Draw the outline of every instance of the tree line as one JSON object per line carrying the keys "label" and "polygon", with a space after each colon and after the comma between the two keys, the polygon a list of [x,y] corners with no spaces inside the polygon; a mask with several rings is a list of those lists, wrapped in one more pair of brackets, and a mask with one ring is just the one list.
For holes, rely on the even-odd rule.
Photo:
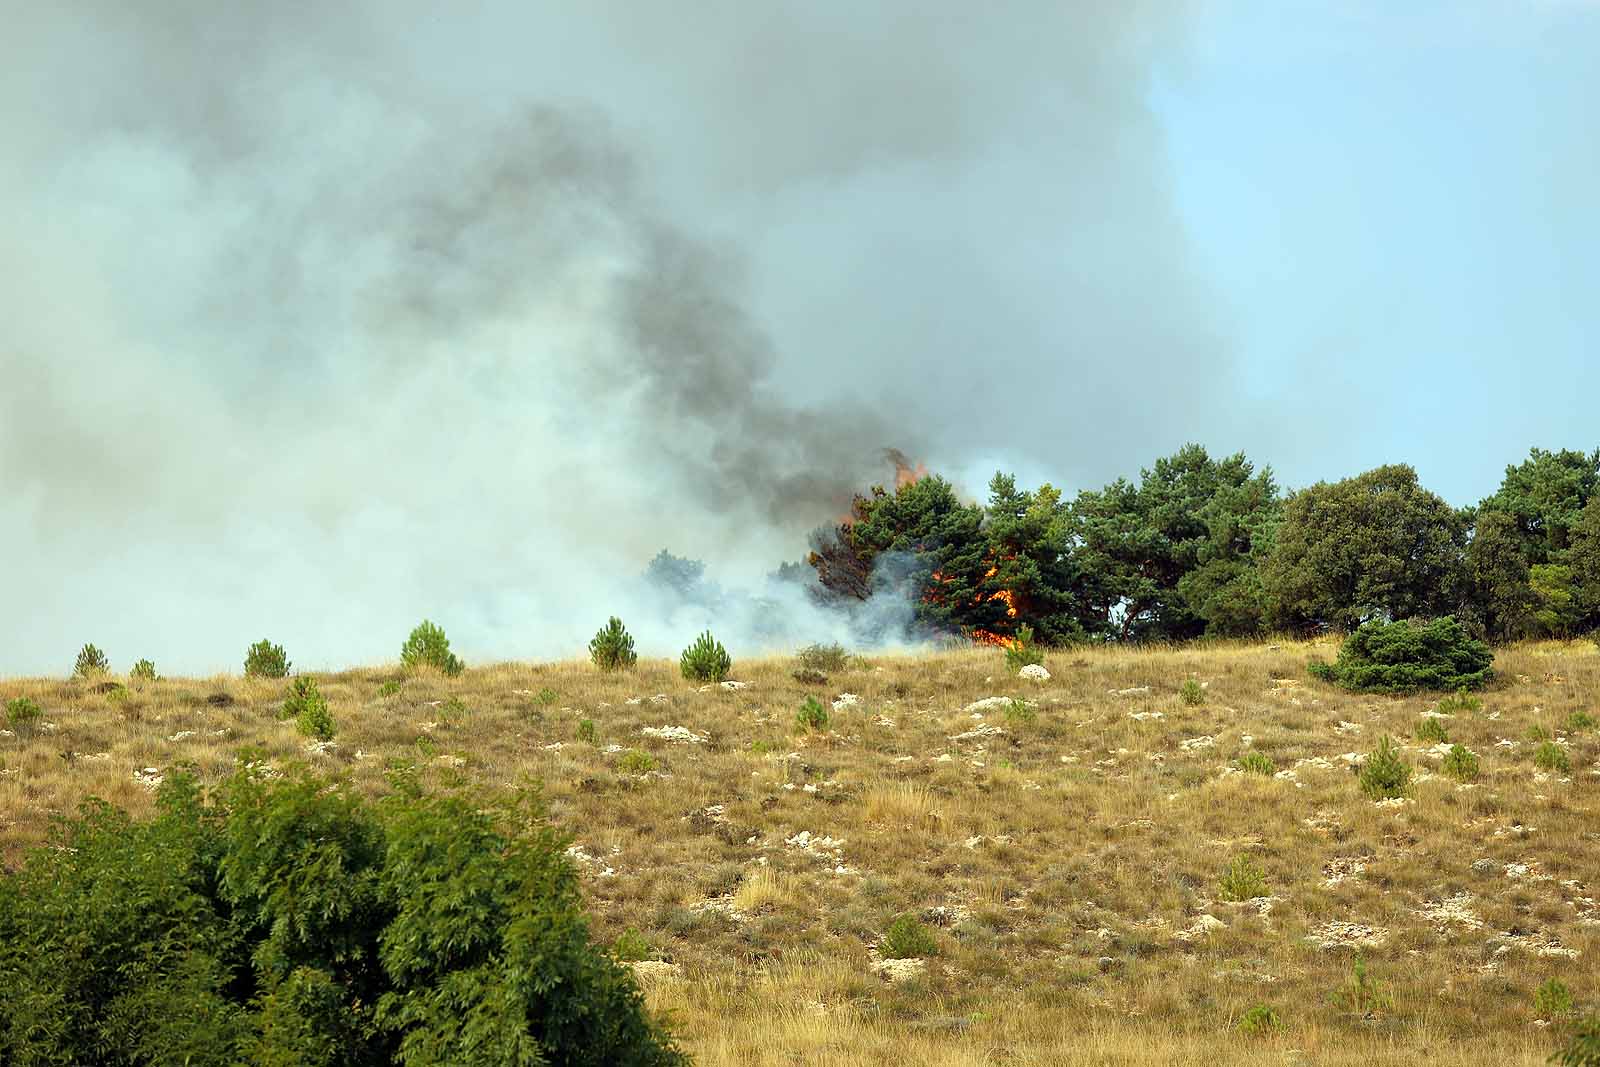
{"label": "tree line", "polygon": [[878,486],[854,499],[848,519],[811,537],[812,595],[843,608],[910,587],[919,630],[1007,643],[1026,625],[1047,644],[1091,640],[1169,640],[1353,629],[1370,620],[1453,615],[1479,637],[1495,642],[1540,636],[1564,637],[1600,628],[1600,452],[1531,450],[1527,460],[1509,466],[1497,491],[1473,506],[1457,509],[1420,484],[1414,468],[1400,463],[1284,493],[1268,467],[1258,468],[1241,453],[1216,460],[1194,443],[1142,470],[1137,482],[1123,478],[1070,499],[1049,484],[1025,492],[1011,475],[995,474],[986,504],[964,502],[944,478],[930,475],[891,491]]}

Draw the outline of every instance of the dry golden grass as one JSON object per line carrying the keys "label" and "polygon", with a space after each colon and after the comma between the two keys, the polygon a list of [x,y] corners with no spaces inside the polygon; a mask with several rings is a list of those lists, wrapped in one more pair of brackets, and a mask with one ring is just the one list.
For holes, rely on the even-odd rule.
{"label": "dry golden grass", "polygon": [[[1503,650],[1481,709],[1444,719],[1449,737],[1479,754],[1482,776],[1468,787],[1449,779],[1413,729],[1434,698],[1349,696],[1309,679],[1305,663],[1331,643],[1065,651],[1046,663],[1055,677],[1037,686],[1009,675],[995,650],[867,659],[818,686],[800,686],[783,658],[734,664],[745,689],[689,687],[666,660],[605,676],[586,663],[499,664],[452,679],[382,667],[317,676],[339,727],[335,747],[319,753],[275,715],[284,684],[231,677],[162,680],[116,694],[48,678],[0,680],[0,700],[33,696],[50,725],[0,740],[0,849],[8,863],[45,837],[48,819],[92,794],[146,812],[153,794],[135,773],[190,763],[209,781],[226,774],[243,747],[274,761],[307,760],[380,792],[391,760],[418,764],[425,778],[494,790],[539,780],[553,820],[573,835],[597,934],[607,940],[633,926],[671,963],[643,980],[700,1065],[877,1064],[910,1058],[929,1064],[1538,1064],[1551,1052],[1558,1030],[1534,1020],[1533,990],[1558,976],[1582,1003],[1600,1003],[1600,804],[1600,731],[1567,732],[1571,712],[1600,713],[1600,654],[1592,644],[1537,644]],[[1347,762],[1390,733],[1418,774],[1405,803],[1381,807],[1361,795]],[[874,969],[884,928],[905,911],[925,917],[939,949],[921,973],[892,982]],[[1269,899],[1227,904],[1217,886],[1231,858],[1242,854],[1263,870]],[[1388,1001],[1369,1012],[1333,1002],[1359,951]],[[795,734],[793,713],[807,694],[830,701],[848,691],[860,702],[834,708],[829,732]],[[1571,773],[1540,773],[1527,734],[1537,724],[1565,744]],[[1255,1003],[1275,1008],[1283,1029],[1262,1038],[1240,1034],[1237,1021]],[[1033,718],[966,707],[991,695],[1033,700]],[[1252,748],[1272,758],[1279,778],[1237,773],[1236,760]],[[1318,938],[1335,929],[1372,935],[1365,947],[1321,947]],[[1185,705],[1178,689],[1190,677],[1206,685],[1204,704]],[[643,729],[685,727],[700,743],[645,735]],[[650,754],[654,770],[623,764],[629,749]],[[595,722],[595,744],[578,739],[582,719]]]}

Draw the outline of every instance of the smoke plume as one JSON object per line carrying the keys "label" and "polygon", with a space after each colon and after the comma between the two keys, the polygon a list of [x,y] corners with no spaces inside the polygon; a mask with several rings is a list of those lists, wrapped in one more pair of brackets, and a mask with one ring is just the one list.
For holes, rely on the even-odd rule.
{"label": "smoke plume", "polygon": [[[1069,454],[1092,436],[1079,395],[1118,396],[1132,388],[1128,360],[1169,377],[1173,397],[1214,389],[1218,362],[1174,226],[1142,84],[1182,28],[1167,7],[1023,4],[1002,16],[930,15],[910,5],[588,5],[557,15],[512,5],[168,3],[30,5],[9,11],[0,125],[6,240],[0,247],[0,558],[5,559],[0,673],[61,672],[84,640],[107,647],[118,670],[147,655],[166,671],[235,669],[247,643],[268,634],[305,667],[387,659],[420,617],[441,622],[467,660],[575,654],[606,615],[645,611],[635,578],[660,547],[711,561],[720,581],[749,587],[847,506],[851,491],[895,478],[885,446],[932,465]],[[648,653],[678,648],[705,621],[679,613],[664,622],[629,618]],[[798,592],[762,609],[786,617],[782,640],[832,628]],[[1173,414],[1157,401],[1118,419],[1133,430]],[[772,639],[754,628],[725,636],[731,647]]]}

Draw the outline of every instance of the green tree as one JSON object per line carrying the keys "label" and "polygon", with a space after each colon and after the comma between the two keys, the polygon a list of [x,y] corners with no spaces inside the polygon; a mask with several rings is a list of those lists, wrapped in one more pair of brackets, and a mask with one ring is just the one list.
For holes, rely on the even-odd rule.
{"label": "green tree", "polygon": [[1534,598],[1533,618],[1541,633],[1563,639],[1571,634],[1581,619],[1580,607],[1571,568],[1563,564],[1539,564],[1530,568],[1529,585]]}
{"label": "green tree", "polygon": [[1465,566],[1474,626],[1491,642],[1503,642],[1515,639],[1526,631],[1534,609],[1535,595],[1530,583],[1530,570],[1522,537],[1514,516],[1502,511],[1484,511],[1479,513],[1475,530],[1465,553]]}
{"label": "green tree", "polygon": [[139,823],[103,802],[90,801],[16,871],[0,870],[0,1063],[19,1064],[339,1065],[549,1064],[678,1067],[687,1061],[646,1011],[632,975],[590,938],[565,840],[547,823],[536,797],[424,794],[415,783],[378,802],[301,769],[271,780],[245,767],[206,798],[189,774],[171,774],[158,791],[156,817]]}
{"label": "green tree", "polygon": [[1589,630],[1600,626],[1600,493],[1591,498],[1571,530],[1568,557],[1580,617],[1579,628]]}
{"label": "green tree", "polygon": [[1600,491],[1600,449],[1591,454],[1562,449],[1556,453],[1533,447],[1527,460],[1507,467],[1500,489],[1479,504],[1479,514],[1495,510],[1513,518],[1530,565],[1565,562],[1575,525],[1588,502]]}
{"label": "green tree", "polygon": [[921,593],[916,610],[916,620],[931,631],[954,632],[971,625],[969,607],[985,579],[988,542],[982,530],[984,511],[975,504],[962,504],[950,483],[935,475],[900,485],[893,494],[878,486],[854,498],[849,518],[838,526],[814,533],[808,561],[815,568],[825,597],[834,604],[866,600],[878,591],[885,577],[880,564],[891,558],[896,563],[893,578]]}
{"label": "green tree", "polygon": [[1269,605],[1269,616],[1276,625],[1297,628],[1323,624],[1351,631],[1370,619],[1444,615],[1454,610],[1465,579],[1466,519],[1436,495],[1419,486],[1415,471],[1407,465],[1388,465],[1336,483],[1320,483],[1292,494],[1287,500],[1273,555],[1263,563],[1262,578]]}
{"label": "green tree", "polygon": [[1108,621],[1119,638],[1183,639],[1206,633],[1252,633],[1260,629],[1262,600],[1254,569],[1277,524],[1281,502],[1269,468],[1258,472],[1242,453],[1213,461],[1202,446],[1191,444],[1142,472],[1138,485],[1121,478],[1102,490],[1082,492],[1073,506],[1073,532],[1087,586],[1104,592]]}

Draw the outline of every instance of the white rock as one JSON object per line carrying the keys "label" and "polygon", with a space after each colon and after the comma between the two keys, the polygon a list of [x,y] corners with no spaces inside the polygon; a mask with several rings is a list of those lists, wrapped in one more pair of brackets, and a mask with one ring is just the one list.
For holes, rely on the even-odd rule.
{"label": "white rock", "polygon": [[708,740],[708,736],[702,736],[684,727],[665,725],[659,727],[643,727],[640,732],[645,736],[681,743],[701,744]]}
{"label": "white rock", "polygon": [[861,702],[859,696],[855,694],[846,692],[839,695],[836,699],[832,701],[832,708],[836,711],[841,711],[858,706]]}
{"label": "white rock", "polygon": [[1051,676],[1047,669],[1041,664],[1029,664],[1022,667],[1019,673],[1021,678],[1037,682],[1042,682],[1050,680]]}

